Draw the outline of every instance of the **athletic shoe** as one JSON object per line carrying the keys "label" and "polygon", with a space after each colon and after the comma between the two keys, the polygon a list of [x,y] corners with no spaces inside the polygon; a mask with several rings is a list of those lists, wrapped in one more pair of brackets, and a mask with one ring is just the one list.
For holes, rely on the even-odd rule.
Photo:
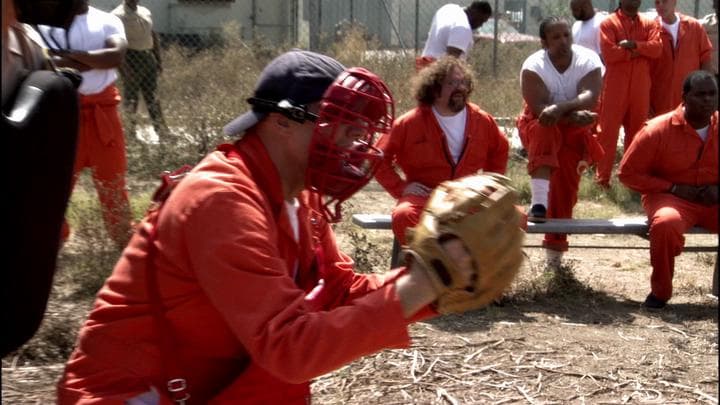
{"label": "athletic shoe", "polygon": [[646,308],[656,309],[660,309],[666,306],[666,301],[661,300],[656,297],[651,293],[646,297],[646,299],[643,304]]}
{"label": "athletic shoe", "polygon": [[542,223],[546,222],[546,207],[541,204],[534,204],[531,208],[528,214],[528,222],[538,223]]}

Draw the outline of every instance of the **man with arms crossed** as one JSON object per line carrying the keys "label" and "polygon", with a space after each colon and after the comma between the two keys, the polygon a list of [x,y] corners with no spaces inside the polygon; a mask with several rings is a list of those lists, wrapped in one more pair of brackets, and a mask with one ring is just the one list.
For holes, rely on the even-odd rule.
{"label": "man with arms crossed", "polygon": [[[521,72],[521,86],[525,107],[517,122],[521,140],[528,153],[528,171],[531,177],[532,200],[528,220],[532,222],[544,222],[546,218],[571,218],[573,209],[576,204],[581,172],[590,164],[602,157],[602,150],[592,134],[592,128],[597,116],[593,111],[600,93],[602,63],[596,53],[583,47],[573,44],[568,23],[557,17],[548,17],[540,25],[540,35],[543,49],[534,53],[524,61]],[[566,234],[546,234],[543,242],[550,264],[559,264],[562,253],[568,249]]]}
{"label": "man with arms crossed", "polygon": [[648,118],[650,105],[650,65],[652,60],[658,58],[662,51],[659,28],[653,21],[639,14],[640,0],[620,0],[620,6],[600,24],[600,34],[601,53],[606,66],[601,97],[602,103],[599,119],[598,138],[605,154],[596,167],[596,181],[602,188],[609,188],[611,176],[614,165],[620,126],[624,127],[624,150],[628,149],[634,135]]}
{"label": "man with arms crossed", "polygon": [[[117,17],[88,5],[88,0],[79,0],[79,7],[72,24],[68,30],[40,25],[40,31],[57,65],[71,67],[80,71],[83,79],[79,88],[81,108],[80,125],[74,171],[75,180],[84,168],[92,169],[92,178],[102,206],[104,221],[110,237],[121,250],[130,238],[131,228],[131,213],[125,179],[127,167],[124,135],[118,109],[121,97],[115,84],[117,76],[116,68],[121,65],[127,46],[123,24]],[[63,230],[63,237],[68,238],[70,230],[66,223]]]}

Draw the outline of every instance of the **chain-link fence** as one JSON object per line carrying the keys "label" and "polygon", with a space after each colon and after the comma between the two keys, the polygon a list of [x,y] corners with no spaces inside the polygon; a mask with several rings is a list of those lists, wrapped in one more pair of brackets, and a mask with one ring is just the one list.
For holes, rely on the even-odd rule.
{"label": "chain-link fence", "polygon": [[[201,47],[217,43],[222,37],[224,25],[233,22],[239,27],[239,34],[242,41],[265,40],[276,44],[291,43],[308,49],[322,49],[327,47],[348,24],[357,24],[363,27],[385,48],[422,49],[435,10],[449,1],[443,0],[192,0],[145,0],[140,3],[151,11],[155,30],[167,41],[178,42],[185,46]],[[488,0],[501,22],[499,26],[500,32],[510,31],[525,34],[537,35],[539,21],[550,15],[570,16],[568,0]],[[712,0],[677,0],[677,10],[697,18],[712,12]],[[595,9],[609,11],[616,9],[618,0],[594,0]],[[94,6],[107,11],[114,9],[119,4],[118,0],[92,0]],[[643,0],[641,10],[646,11],[653,9],[654,0]],[[490,21],[480,32],[493,33],[494,24]],[[470,4],[469,0],[452,2],[462,5]]]}
{"label": "chain-link fence", "polygon": [[[177,159],[190,163],[218,143],[221,126],[246,109],[245,99],[250,95],[259,71],[274,56],[292,47],[316,50],[331,54],[347,65],[362,65],[376,72],[388,83],[396,98],[397,110],[401,112],[412,107],[414,102],[409,95],[408,79],[414,71],[414,57],[423,47],[433,15],[447,1],[435,0],[140,0],[140,6],[147,8],[152,16],[152,25],[161,46],[157,52],[131,53],[124,69],[132,63],[143,78],[133,79],[124,72],[118,83],[126,98],[128,94],[138,100],[135,104],[126,102],[124,124],[129,139],[158,139],[169,133],[168,140],[189,140],[185,154]],[[473,68],[481,80],[473,100],[495,115],[510,116],[517,112],[521,104],[517,81],[521,61],[539,47],[538,26],[542,19],[551,15],[560,15],[572,20],[568,0],[489,0],[495,16],[478,30],[476,43],[469,57]],[[677,10],[684,14],[701,17],[713,11],[711,0],[677,0]],[[91,6],[110,12],[121,4],[121,0],[91,0]],[[612,11],[617,7],[617,0],[595,0],[594,5],[597,10]],[[641,9],[648,12],[654,5],[653,0],[643,0]],[[144,159],[165,168],[169,164],[161,159]],[[470,4],[470,0],[456,1],[462,6]]]}

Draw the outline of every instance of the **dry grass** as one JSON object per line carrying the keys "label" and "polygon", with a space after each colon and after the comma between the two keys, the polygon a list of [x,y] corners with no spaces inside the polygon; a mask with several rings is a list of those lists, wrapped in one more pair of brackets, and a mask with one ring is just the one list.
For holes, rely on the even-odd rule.
{"label": "dry grass", "polygon": [[[446,316],[410,326],[412,345],[407,349],[387,350],[368,356],[316,380],[313,385],[314,404],[398,404],[613,403],[718,403],[718,301],[707,296],[716,254],[685,253],[676,260],[675,295],[669,307],[659,312],[646,311],[640,304],[648,292],[649,263],[648,250],[571,249],[560,273],[545,272],[540,249],[528,249],[526,265],[500,305],[459,316]],[[172,148],[138,144],[129,145],[130,187],[135,217],[140,217],[159,172],[194,162],[224,139],[219,128],[246,107],[245,101],[263,64],[281,50],[232,42],[234,27],[227,27],[226,48],[195,51],[191,57],[181,48],[172,48],[166,53],[161,95],[170,127],[181,131],[183,140]],[[26,346],[2,360],[2,403],[23,404],[53,403],[55,382],[100,283],[110,271],[118,255],[105,235],[92,189],[81,181],[68,215],[76,233],[63,250],[48,311],[40,331]],[[388,268],[392,239],[391,232],[360,230],[348,221],[353,212],[389,212],[395,202],[374,181],[345,204],[345,221],[335,226],[340,247],[354,257],[361,272],[384,272]],[[497,116],[513,116],[521,107],[516,76],[523,58],[533,50],[523,46],[507,45],[499,49],[501,67],[493,78],[489,45],[478,45],[472,58],[480,84],[472,99]],[[413,56],[367,57],[374,46],[352,35],[347,45],[330,50],[346,65],[364,65],[385,79],[396,97],[398,113],[413,107],[408,95],[407,80],[414,70]],[[581,217],[642,216],[636,196],[617,186],[609,193],[601,193],[584,177],[576,214]],[[634,236],[573,235],[572,243],[647,247],[647,242]],[[530,190],[522,158],[514,155],[509,170],[526,204]],[[689,236],[689,243],[718,244],[717,236]],[[528,244],[539,244],[541,235],[528,235]]]}

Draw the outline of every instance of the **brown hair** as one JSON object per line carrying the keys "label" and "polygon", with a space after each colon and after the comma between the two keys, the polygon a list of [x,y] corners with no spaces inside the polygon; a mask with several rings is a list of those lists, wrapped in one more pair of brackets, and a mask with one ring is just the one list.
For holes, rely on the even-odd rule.
{"label": "brown hair", "polygon": [[441,89],[443,84],[450,72],[454,67],[458,68],[464,75],[465,79],[469,81],[468,94],[472,93],[474,86],[474,75],[468,64],[462,60],[452,56],[445,56],[419,71],[412,81],[412,90],[414,98],[422,105],[432,105]]}

